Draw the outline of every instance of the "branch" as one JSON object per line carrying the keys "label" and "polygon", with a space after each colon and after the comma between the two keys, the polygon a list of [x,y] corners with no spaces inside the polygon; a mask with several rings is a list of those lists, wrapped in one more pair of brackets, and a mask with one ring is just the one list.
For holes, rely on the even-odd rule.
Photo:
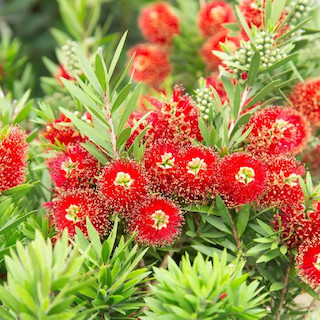
{"label": "branch", "polygon": [[119,153],[116,147],[116,139],[112,117],[111,113],[110,104],[108,100],[107,99],[106,95],[104,95],[104,101],[106,113],[106,121],[110,128],[110,142],[112,146],[114,158],[117,159],[119,159]]}
{"label": "branch", "polygon": [[281,298],[280,303],[278,308],[276,320],[280,320],[281,319],[281,315],[283,310],[284,300],[285,302],[285,296],[287,292],[289,279],[292,265],[291,261],[292,261],[291,255],[290,258],[287,268],[284,280],[284,287],[281,294]]}

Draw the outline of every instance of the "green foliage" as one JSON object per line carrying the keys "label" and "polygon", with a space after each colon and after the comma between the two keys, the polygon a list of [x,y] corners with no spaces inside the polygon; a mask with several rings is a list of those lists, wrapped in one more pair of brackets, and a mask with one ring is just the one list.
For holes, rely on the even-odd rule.
{"label": "green foliage", "polygon": [[179,268],[173,259],[169,259],[168,270],[154,268],[155,277],[159,283],[151,287],[155,297],[149,297],[144,300],[150,309],[140,318],[146,320],[151,319],[219,319],[261,319],[266,315],[266,311],[259,307],[267,296],[267,293],[259,294],[263,288],[258,289],[259,281],[254,281],[249,284],[245,283],[249,274],[242,274],[243,262],[235,261],[231,264],[227,265],[227,255],[225,250],[220,259],[215,253],[212,259],[204,259],[200,252],[191,264],[188,255],[183,256]]}
{"label": "green foliage", "polygon": [[88,252],[88,258],[86,258],[83,267],[83,272],[89,274],[93,274],[94,281],[89,284],[85,289],[79,291],[79,299],[83,300],[80,305],[84,305],[88,310],[100,310],[94,319],[126,319],[131,315],[139,310],[143,306],[142,297],[146,294],[142,291],[137,291],[144,282],[149,273],[146,268],[136,269],[139,262],[145,254],[146,250],[139,250],[137,245],[132,245],[133,238],[126,241],[123,236],[116,242],[118,221],[116,218],[114,227],[107,240],[101,243],[98,234],[92,226],[89,220],[87,220],[88,229],[91,245],[89,243],[78,228],[75,243],[80,248],[83,253]]}
{"label": "green foliage", "polygon": [[6,319],[41,320],[58,319],[126,319],[143,306],[142,299],[144,292],[139,289],[149,273],[146,268],[137,269],[138,263],[145,253],[136,246],[131,246],[133,238],[126,241],[122,237],[117,241],[117,219],[111,234],[102,244],[97,233],[88,219],[89,242],[78,228],[75,241],[72,246],[66,232],[53,245],[50,239],[45,240],[40,232],[36,231],[35,239],[24,246],[20,241],[16,241],[16,250],[10,249],[10,256],[5,257],[8,279],[7,284],[0,286],[0,298],[3,304],[0,313]]}
{"label": "green foliage", "polygon": [[16,246],[17,252],[10,250],[10,256],[5,257],[8,281],[6,285],[0,287],[0,297],[3,305],[11,311],[17,317],[24,320],[47,319],[72,319],[78,314],[79,308],[70,308],[75,298],[74,293],[83,288],[85,288],[92,279],[79,281],[79,272],[84,259],[86,255],[79,255],[77,249],[73,249],[68,243],[67,231],[64,233],[61,239],[57,240],[53,249],[51,239],[45,240],[41,234],[37,232],[35,240],[27,244],[25,247],[18,241]]}
{"label": "green foliage", "polygon": [[30,64],[26,64],[26,57],[21,56],[21,42],[17,39],[12,39],[7,35],[1,33],[2,37],[0,39],[0,87],[5,93],[9,92],[13,92],[14,96],[20,98],[27,89],[31,87],[32,75],[32,68]]}
{"label": "green foliage", "polygon": [[11,93],[6,94],[0,92],[0,120],[3,125],[7,125],[15,123],[20,123],[24,121],[28,116],[30,112],[33,105],[33,100],[29,100],[31,90],[29,88],[18,101],[14,100]]}
{"label": "green foliage", "polygon": [[[97,145],[104,154],[101,153],[87,145],[87,150],[100,160],[104,161],[105,157],[113,158],[124,151],[125,144],[132,131],[126,124],[129,117],[135,108],[139,97],[141,86],[140,84],[136,85],[132,91],[132,82],[122,85],[132,60],[120,76],[116,84],[112,85],[111,80],[122,51],[126,37],[126,32],[120,40],[109,66],[107,67],[100,50],[95,57],[95,70],[79,46],[77,52],[79,64],[87,79],[86,83],[76,76],[77,82],[79,86],[75,85],[72,81],[61,78],[63,83],[73,97],[79,101],[86,111],[91,113],[93,118],[93,127],[84,121],[78,118],[71,112],[64,108],[60,108],[63,113],[70,118],[77,129],[84,135]],[[120,86],[124,86],[121,90],[117,90]]]}

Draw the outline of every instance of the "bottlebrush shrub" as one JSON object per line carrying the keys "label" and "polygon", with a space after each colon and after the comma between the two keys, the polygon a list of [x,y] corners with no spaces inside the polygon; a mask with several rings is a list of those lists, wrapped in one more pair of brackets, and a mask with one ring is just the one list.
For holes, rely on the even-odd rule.
{"label": "bottlebrush shrub", "polygon": [[[57,51],[59,64],[63,65],[71,77],[47,78],[40,80],[46,97],[37,99],[38,105],[29,114],[28,92],[15,102],[11,93],[0,94],[1,105],[0,114],[4,126],[19,123],[28,130],[29,156],[27,183],[2,192],[0,206],[0,269],[3,288],[10,289],[5,278],[10,269],[10,286],[16,279],[11,275],[33,267],[31,262],[25,268],[23,260],[48,259],[64,242],[71,247],[60,256],[81,258],[74,277],[57,280],[60,289],[47,294],[45,282],[30,285],[17,277],[20,292],[14,296],[27,303],[35,295],[35,301],[29,309],[24,305],[20,312],[39,312],[29,317],[54,317],[41,311],[61,297],[65,303],[52,308],[57,318],[71,314],[81,319],[156,318],[186,318],[300,319],[306,315],[306,310],[295,302],[295,298],[304,291],[316,296],[318,252],[314,237],[319,237],[319,215],[320,187],[301,160],[319,137],[319,130],[309,117],[303,117],[290,96],[296,83],[308,84],[303,79],[316,79],[319,64],[307,54],[303,47],[313,42],[318,27],[310,19],[302,17],[302,11],[309,5],[298,0],[293,6],[278,0],[267,0],[261,7],[261,26],[249,25],[240,9],[217,1],[208,11],[208,21],[226,32],[226,38],[240,37],[238,49],[222,43],[216,57],[210,51],[207,59],[221,62],[215,71],[207,70],[198,52],[207,40],[196,27],[202,2],[178,0],[170,10],[178,18],[179,32],[173,34],[169,42],[173,45],[146,44],[165,52],[175,76],[166,78],[166,83],[158,83],[155,90],[131,81],[150,57],[141,55],[133,75],[125,77],[135,62],[131,57],[125,68],[121,68],[126,35],[116,45],[96,26],[100,2],[86,0],[76,3],[73,9],[68,0],[58,0],[67,31],[53,31],[61,47]],[[18,245],[20,270],[10,262],[6,266],[2,257],[14,251],[18,239],[29,248],[38,247],[37,229],[53,242],[54,250],[47,243],[40,252],[27,253]],[[59,269],[65,260],[50,265],[48,273],[37,263],[34,269],[47,275]],[[1,310],[17,318],[24,318],[4,302]],[[46,291],[47,300],[42,304],[40,293],[42,286]],[[57,66],[45,58],[46,66],[56,72]],[[187,86],[174,82],[180,77]],[[147,280],[151,266],[157,267]],[[109,52],[114,44],[116,49],[113,55]],[[153,75],[158,71],[151,62]],[[146,10],[148,19],[155,15]],[[205,76],[195,85],[195,78]],[[232,23],[227,19],[233,13]],[[307,66],[301,62],[311,60]],[[177,267],[182,258],[181,269]]]}
{"label": "bottlebrush shrub", "polygon": [[158,268],[154,268],[155,277],[159,281],[156,285],[151,287],[154,297],[144,299],[149,308],[141,318],[144,320],[151,319],[209,319],[213,318],[218,319],[260,319],[268,313],[259,306],[263,303],[268,294],[260,294],[259,281],[254,281],[247,285],[246,281],[248,274],[242,274],[244,263],[239,261],[235,261],[231,264],[227,264],[227,254],[224,250],[220,261],[216,253],[213,257],[213,261],[210,259],[204,259],[202,255],[198,253],[192,264],[188,255],[183,256],[179,266],[169,257],[168,270]]}

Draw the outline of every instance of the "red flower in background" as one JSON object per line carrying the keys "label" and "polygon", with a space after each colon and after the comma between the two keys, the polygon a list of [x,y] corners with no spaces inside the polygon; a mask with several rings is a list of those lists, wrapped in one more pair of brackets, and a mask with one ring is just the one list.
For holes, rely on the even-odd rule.
{"label": "red flower in background", "polygon": [[173,184],[174,182],[173,173],[176,169],[176,159],[178,152],[181,152],[182,146],[178,143],[172,140],[159,140],[152,143],[146,148],[143,159],[146,170],[150,177],[151,187],[153,192],[158,192],[163,194],[168,195],[172,194]]}
{"label": "red flower in background", "polygon": [[28,150],[28,144],[26,141],[27,136],[25,132],[17,126],[13,126],[6,128],[2,129],[0,136],[0,192],[1,192],[16,186],[24,182],[25,181],[27,164]]}
{"label": "red flower in background", "polygon": [[263,162],[249,154],[239,152],[227,156],[221,159],[217,176],[217,187],[218,193],[224,197],[226,203],[229,207],[251,203],[257,200],[260,195],[266,190],[267,184],[267,169]]}
{"label": "red flower in background", "polygon": [[[239,8],[241,12],[246,20],[246,21],[250,28],[252,24],[259,28],[262,25],[263,21],[264,11],[264,7],[261,6],[261,1],[253,0],[241,0],[240,3]],[[263,5],[265,5],[265,2],[263,2]]]}
{"label": "red flower in background", "polygon": [[135,240],[145,245],[162,246],[171,245],[177,239],[181,232],[181,225],[184,220],[179,207],[175,205],[172,201],[162,198],[149,198],[143,205],[134,212],[131,219],[128,220],[128,228],[130,233],[137,233]]}
{"label": "red flower in background", "polygon": [[308,79],[303,83],[299,83],[295,85],[289,97],[290,100],[295,108],[305,115],[312,124],[316,126],[320,126],[320,78],[316,79]]}
{"label": "red flower in background", "polygon": [[59,65],[59,69],[57,71],[54,75],[54,76],[59,83],[63,86],[63,84],[60,78],[60,77],[64,78],[68,80],[75,80],[75,78],[69,73],[67,71],[63,65]]}
{"label": "red flower in background", "polygon": [[141,81],[146,84],[156,87],[163,82],[170,72],[171,68],[168,52],[156,45],[147,43],[145,44],[140,44],[133,47],[129,50],[128,55],[130,59],[135,52],[135,56],[129,72],[131,74],[134,70],[133,79],[138,82]]}
{"label": "red flower in background", "polygon": [[299,176],[303,176],[305,172],[304,166],[295,159],[283,156],[277,157],[268,157],[265,161],[269,172],[268,181],[268,188],[259,202],[262,207],[270,207],[274,206],[283,207],[295,207],[304,200],[304,194],[299,181]]}
{"label": "red flower in background", "polygon": [[47,160],[47,164],[52,182],[53,182],[56,187],[65,189],[76,188],[86,186],[95,179],[98,171],[98,162],[85,148],[80,145],[73,146],[68,146],[66,152],[62,152],[56,153],[55,157],[50,158]]}
{"label": "red flower in background", "polygon": [[275,230],[279,230],[279,221],[281,222],[282,238],[286,244],[289,249],[296,247],[298,249],[305,244],[305,242],[314,237],[320,238],[320,207],[311,209],[305,209],[304,205],[299,204],[294,207],[288,206],[283,209],[279,214],[275,215],[272,222],[275,228]]}
{"label": "red flower in background", "polygon": [[228,38],[227,33],[223,32],[219,31],[221,32],[217,32],[206,41],[201,49],[200,53],[207,67],[212,70],[217,70],[219,65],[222,64],[222,60],[211,52],[214,50],[219,51],[222,51],[221,44],[221,43],[225,43],[229,45],[231,48],[235,50],[239,45],[239,39],[235,37],[229,37]]}
{"label": "red flower in background", "polygon": [[275,107],[269,107],[261,110],[254,114],[247,125],[244,130],[246,130],[253,125],[253,127],[247,139],[249,143],[247,147],[249,151],[257,153],[267,153],[273,155],[285,154],[294,155],[300,153],[305,148],[311,132],[310,125],[304,116],[299,112],[289,107],[284,107],[279,106]]}
{"label": "red flower in background", "polygon": [[202,146],[190,146],[176,155],[176,167],[173,173],[174,179],[172,183],[173,185],[174,196],[175,196],[185,203],[202,202],[216,195],[217,173],[219,157],[212,149]]}
{"label": "red flower in background", "polygon": [[52,216],[55,227],[58,232],[62,232],[66,227],[70,236],[73,237],[75,234],[77,226],[87,237],[86,220],[87,216],[101,237],[103,236],[110,227],[110,223],[108,217],[109,213],[101,194],[91,189],[71,189],[73,190],[68,190],[59,194],[48,203],[44,205]]}
{"label": "red flower in background", "polygon": [[61,144],[67,145],[71,144],[75,144],[85,142],[87,138],[81,136],[80,132],[75,129],[70,119],[63,114],[62,113],[60,117],[52,122],[47,124],[45,128],[41,132],[40,134],[51,143],[56,144],[57,140]]}
{"label": "red flower in background", "polygon": [[175,35],[180,33],[179,22],[178,17],[174,14],[172,10],[168,4],[164,2],[160,2],[158,3],[152,4],[144,8],[141,12],[138,20],[138,24],[144,36],[148,41],[162,45],[171,45],[172,39]]}
{"label": "red flower in background", "polygon": [[316,237],[311,240],[305,241],[302,246],[300,246],[296,260],[296,267],[298,271],[300,277],[305,283],[309,284],[311,288],[316,289],[320,284],[320,248],[319,239]]}
{"label": "red flower in background", "polygon": [[213,35],[218,31],[227,31],[221,24],[226,23],[237,22],[231,6],[227,2],[223,1],[211,1],[204,6],[199,12],[198,19],[198,26],[203,36],[209,37],[209,36]]}
{"label": "red flower in background", "polygon": [[109,207],[115,211],[124,214],[130,214],[134,207],[138,205],[147,195],[149,188],[149,182],[144,169],[143,166],[134,161],[124,160],[118,160],[107,164],[103,169],[98,181],[98,187],[101,191]]}

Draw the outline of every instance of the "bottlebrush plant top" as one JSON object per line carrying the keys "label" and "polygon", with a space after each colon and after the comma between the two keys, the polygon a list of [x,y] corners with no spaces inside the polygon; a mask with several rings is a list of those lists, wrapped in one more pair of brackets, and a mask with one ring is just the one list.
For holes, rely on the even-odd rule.
{"label": "bottlebrush plant top", "polygon": [[[127,31],[119,40],[118,34],[105,35],[108,24],[99,27],[102,2],[94,0],[76,1],[73,7],[68,0],[58,0],[64,30],[53,29],[53,34],[60,46],[56,51],[58,64],[46,58],[42,59],[52,76],[41,78],[41,86],[45,96],[30,100],[30,90],[15,97],[23,85],[6,82],[0,93],[0,170],[1,188],[0,217],[0,319],[216,319],[303,319],[309,312],[295,302],[296,297],[304,291],[316,298],[320,283],[320,195],[318,150],[320,145],[319,80],[320,60],[311,54],[310,46],[320,42],[317,4],[305,0],[241,1],[237,3],[221,1],[149,1],[135,20],[145,40],[126,48]],[[19,55],[14,43],[3,41],[2,46],[11,62]],[[6,65],[1,70],[6,73],[11,69]]]}

